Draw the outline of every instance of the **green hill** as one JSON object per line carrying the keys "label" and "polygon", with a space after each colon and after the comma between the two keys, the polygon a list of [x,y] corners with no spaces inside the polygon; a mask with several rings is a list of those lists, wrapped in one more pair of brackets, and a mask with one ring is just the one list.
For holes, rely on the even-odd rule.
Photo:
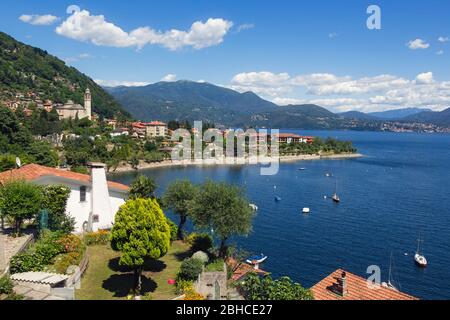
{"label": "green hill", "polygon": [[90,88],[93,98],[93,111],[96,113],[105,117],[111,117],[117,114],[129,115],[113,97],[91,79],[74,68],[66,65],[63,61],[49,54],[44,50],[27,45],[17,41],[5,33],[0,32],[0,101],[8,101],[14,98],[18,94],[24,94],[30,92],[38,94],[40,100],[44,100],[49,99],[56,103],[64,103],[68,100],[71,99],[80,104],[83,102],[83,96],[86,86]]}
{"label": "green hill", "polygon": [[246,115],[274,110],[278,107],[276,105],[261,98],[252,92],[240,93],[233,90],[208,83],[202,83],[190,81],[178,81],[176,82],[160,82],[142,87],[123,87],[109,88],[110,93],[135,117],[140,119],[147,120],[159,119],[160,120],[199,120],[208,121],[225,124],[232,124],[243,115]]}

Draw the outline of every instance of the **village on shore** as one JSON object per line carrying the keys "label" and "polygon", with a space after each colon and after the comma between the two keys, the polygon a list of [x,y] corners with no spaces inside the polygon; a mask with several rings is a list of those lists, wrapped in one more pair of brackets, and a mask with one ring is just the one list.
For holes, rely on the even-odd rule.
{"label": "village on shore", "polygon": [[[91,300],[104,299],[262,300],[283,299],[299,300],[416,299],[412,296],[379,284],[376,290],[367,287],[366,279],[339,268],[312,287],[306,288],[286,277],[274,279],[259,265],[265,258],[229,246],[227,240],[233,236],[246,235],[250,232],[255,210],[242,193],[240,187],[211,181],[199,186],[186,181],[173,181],[161,198],[156,198],[154,181],[141,175],[129,186],[107,180],[107,173],[175,165],[219,164],[191,159],[172,161],[170,155],[179,143],[169,138],[172,131],[183,127],[193,138],[200,133],[188,123],[152,121],[138,122],[125,119],[101,119],[92,112],[92,99],[90,91],[86,89],[83,107],[72,102],[47,110],[45,103],[28,110],[21,108],[1,107],[0,111],[10,120],[11,130],[10,143],[16,147],[2,157],[0,179],[0,215],[1,219],[0,240],[0,299],[58,300],[85,299]],[[279,133],[275,136],[279,149],[279,161],[314,160],[324,158],[348,158],[360,156],[350,142],[300,135],[293,133]],[[250,158],[222,159],[220,164],[244,164],[253,162]],[[256,132],[248,137],[259,142],[269,142],[269,135]],[[201,232],[186,233],[183,228],[188,218]],[[141,249],[134,251],[130,246],[130,238],[126,234],[139,238]],[[48,126],[47,132],[34,132],[35,120]],[[207,125],[205,129],[215,130],[217,134],[226,136],[228,129]],[[172,222],[162,211],[171,210],[180,220]],[[25,135],[30,139],[24,143],[16,139],[17,134]],[[214,226],[214,234],[205,232],[206,226]],[[138,230],[133,228],[137,224],[147,227]],[[39,142],[38,150],[29,147]],[[153,281],[157,283],[156,290],[149,283]],[[158,269],[158,263],[162,263],[167,267]],[[223,215],[228,217],[224,226]],[[249,145],[244,141],[244,150]]]}

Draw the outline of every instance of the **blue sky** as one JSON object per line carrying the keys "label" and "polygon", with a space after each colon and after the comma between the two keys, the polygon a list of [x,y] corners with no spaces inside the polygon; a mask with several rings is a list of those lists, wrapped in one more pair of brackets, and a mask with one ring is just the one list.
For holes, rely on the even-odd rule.
{"label": "blue sky", "polygon": [[[314,102],[336,111],[356,110],[369,111],[392,109],[409,106],[426,107],[441,110],[450,105],[450,34],[450,1],[270,1],[266,0],[226,1],[108,1],[104,0],[84,1],[19,1],[3,0],[0,15],[0,30],[23,42],[42,48],[66,61],[102,84],[143,84],[166,80],[184,79],[209,82],[233,88],[240,91],[252,90],[265,98],[280,104]],[[377,4],[381,10],[382,30],[369,30],[366,26],[367,6]],[[77,5],[81,11],[65,12],[70,5]]]}

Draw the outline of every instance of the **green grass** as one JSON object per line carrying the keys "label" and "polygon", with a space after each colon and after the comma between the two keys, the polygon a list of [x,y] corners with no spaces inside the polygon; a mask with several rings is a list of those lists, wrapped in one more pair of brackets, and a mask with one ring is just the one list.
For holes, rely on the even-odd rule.
{"label": "green grass", "polygon": [[205,266],[205,271],[208,272],[213,272],[224,271],[224,260],[222,259],[218,259],[216,260],[211,262]]}
{"label": "green grass", "polygon": [[[133,280],[133,274],[132,270],[119,265],[120,253],[113,251],[108,244],[88,247],[89,263],[88,268],[83,276],[80,289],[76,290],[76,299],[81,300],[104,300],[125,299],[132,288]],[[152,299],[157,300],[165,300],[175,298],[175,286],[167,283],[168,279],[175,279],[182,260],[189,256],[189,246],[182,242],[176,241],[172,245],[168,253],[159,260],[151,261],[145,265],[142,280],[142,288],[143,294],[149,294]]]}

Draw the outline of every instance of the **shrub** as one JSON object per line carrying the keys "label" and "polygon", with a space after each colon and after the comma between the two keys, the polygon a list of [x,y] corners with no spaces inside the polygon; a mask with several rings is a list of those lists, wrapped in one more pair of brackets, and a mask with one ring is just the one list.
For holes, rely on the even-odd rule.
{"label": "shrub", "polygon": [[53,258],[59,254],[65,252],[63,245],[58,241],[61,237],[61,233],[55,232],[45,231],[47,232],[42,233],[40,237],[33,247],[28,252],[35,252],[38,256],[40,260],[41,264],[46,265],[50,264]]}
{"label": "shrub", "polygon": [[189,280],[185,280],[180,278],[176,280],[176,290],[177,294],[183,294],[190,291],[193,291],[193,281]]}
{"label": "shrub", "polygon": [[4,212],[7,218],[13,219],[15,232],[18,236],[20,234],[22,225],[24,220],[35,218],[41,208],[42,196],[41,187],[35,185],[29,182],[18,180],[7,182],[0,190],[0,211]]}
{"label": "shrub", "polygon": [[81,240],[78,236],[74,235],[67,235],[57,240],[57,243],[63,248],[66,253],[76,252],[80,252],[83,251],[83,245]]}
{"label": "shrub", "polygon": [[197,279],[199,274],[202,272],[203,263],[199,260],[191,258],[188,258],[182,262],[178,276],[178,278],[180,278],[186,280],[191,280],[193,281]]}
{"label": "shrub", "polygon": [[192,233],[187,237],[186,242],[191,245],[191,250],[195,252],[198,251],[202,251],[206,252],[212,247],[213,243],[211,236],[207,234],[203,233]]}
{"label": "shrub", "polygon": [[66,273],[68,268],[72,265],[79,265],[81,261],[82,257],[82,253],[74,251],[76,252],[71,252],[57,256],[54,260],[54,263],[52,267],[52,271],[54,271],[57,273],[64,274]]}
{"label": "shrub", "polygon": [[192,256],[193,259],[197,259],[201,261],[202,261],[203,265],[204,264],[208,263],[209,259],[208,254],[202,251],[196,251]]}
{"label": "shrub", "polygon": [[67,186],[61,185],[49,185],[44,187],[43,188],[43,207],[49,210],[49,215],[48,228],[53,231],[61,231],[68,234],[74,231],[75,225],[75,219],[66,214],[66,209],[67,201],[70,195],[70,190]]}
{"label": "shrub", "polygon": [[110,232],[105,230],[100,230],[96,232],[90,232],[85,234],[83,240],[84,238],[84,241],[87,246],[96,245],[104,245],[109,243],[110,239]]}
{"label": "shrub", "polygon": [[170,241],[172,242],[176,240],[177,240],[178,228],[178,227],[173,221],[168,218],[167,217],[167,222],[170,228]]}
{"label": "shrub", "polygon": [[[74,235],[67,235],[61,236],[61,232],[55,232],[45,231],[34,245],[24,252],[16,255],[11,259],[10,268],[12,274],[33,271],[41,271],[45,270],[47,266],[55,262],[57,265],[53,267],[60,272],[65,272],[68,266],[72,264],[79,264],[84,252],[84,246],[80,239]],[[67,257],[62,258],[65,254]]]}
{"label": "shrub", "polygon": [[8,275],[6,275],[0,278],[0,294],[10,294],[13,292],[13,288],[14,286],[11,280]]}
{"label": "shrub", "polygon": [[35,271],[35,272],[44,270],[45,266],[42,261],[41,256],[34,252],[23,252],[25,253],[20,253],[16,255],[11,259],[10,264],[10,270],[11,274],[20,273],[24,272]]}

